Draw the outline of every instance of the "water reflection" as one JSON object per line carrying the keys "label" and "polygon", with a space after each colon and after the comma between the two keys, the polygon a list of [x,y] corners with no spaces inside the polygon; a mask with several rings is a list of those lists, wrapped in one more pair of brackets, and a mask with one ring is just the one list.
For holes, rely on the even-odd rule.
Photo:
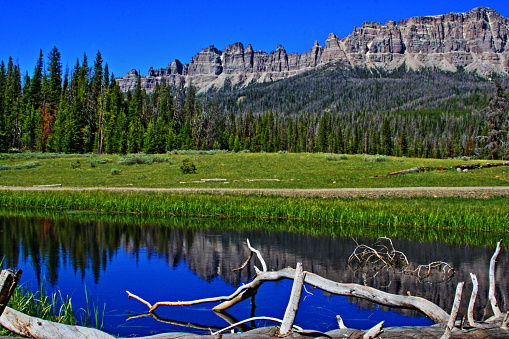
{"label": "water reflection", "polygon": [[[236,286],[249,280],[254,274],[252,265],[241,271],[231,271],[241,266],[249,254],[244,239],[249,238],[253,246],[261,251],[270,270],[276,270],[302,262],[304,269],[336,281],[362,283],[396,294],[410,294],[427,298],[446,310],[450,310],[456,285],[460,281],[466,281],[470,290],[469,272],[476,273],[480,284],[477,314],[478,319],[486,316],[488,277],[487,269],[495,244],[491,247],[455,246],[436,242],[430,243],[393,239],[396,249],[406,254],[412,266],[443,260],[453,265],[458,272],[449,282],[442,284],[423,283],[413,277],[392,271],[383,271],[373,278],[348,269],[347,260],[357,243],[372,244],[375,239],[344,237],[314,236],[285,232],[293,226],[288,223],[273,225],[269,229],[280,228],[279,232],[254,230],[262,225],[253,224],[251,231],[237,231],[239,220],[189,219],[169,219],[162,223],[86,221],[61,216],[57,218],[0,217],[0,256],[5,256],[4,267],[23,268],[25,272],[24,280],[32,278],[37,284],[44,281],[66,293],[78,293],[85,284],[100,301],[104,301],[120,318],[113,321],[105,319],[110,325],[109,332],[116,334],[149,333],[153,331],[184,330],[161,326],[146,320],[135,325],[125,325],[125,310],[137,314],[146,312],[145,306],[128,300],[123,292],[127,289],[153,302],[160,300],[186,300],[230,294]],[[324,295],[304,302],[299,317],[322,316],[333,320],[336,312],[344,314],[354,312],[346,307],[359,305],[365,310],[383,309],[368,302]],[[292,283],[280,282],[271,287],[263,287],[256,299],[256,314],[263,315],[272,312],[275,304],[281,304],[282,311]],[[205,319],[205,326],[214,326],[217,322],[208,305],[192,309],[191,319],[186,319],[187,308],[160,311],[159,317],[184,322]],[[503,249],[497,264],[497,289],[502,310],[509,290],[505,274],[509,266],[507,253]],[[249,318],[255,310],[247,303],[240,309],[233,309],[231,313],[238,318]],[[312,317],[310,321],[321,331],[335,324],[329,320],[320,320],[327,325],[315,325],[319,321]],[[367,327],[366,319],[349,326]],[[418,316],[414,311],[403,311],[408,316]],[[139,325],[143,330],[132,329]],[[223,321],[216,326],[225,326]],[[390,317],[397,318],[392,312]]]}

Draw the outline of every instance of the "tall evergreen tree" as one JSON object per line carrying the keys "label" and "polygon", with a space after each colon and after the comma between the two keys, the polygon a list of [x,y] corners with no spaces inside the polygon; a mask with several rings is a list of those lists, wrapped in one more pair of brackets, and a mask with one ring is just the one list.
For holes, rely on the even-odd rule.
{"label": "tall evergreen tree", "polygon": [[2,102],[0,105],[0,148],[6,149],[12,147],[21,148],[21,122],[19,118],[22,92],[20,69],[18,65],[14,65],[12,58],[9,58],[7,69],[5,72],[5,66],[0,66],[0,99]]}
{"label": "tall evergreen tree", "polygon": [[381,150],[384,155],[392,155],[393,153],[393,138],[389,119],[385,118],[382,124],[381,131],[382,142],[381,146]]}
{"label": "tall evergreen tree", "polygon": [[45,151],[47,150],[48,142],[51,134],[53,130],[58,108],[61,95],[62,85],[62,74],[61,55],[56,46],[54,47],[48,55],[49,63],[47,70],[47,74],[43,77],[42,88],[44,98],[41,107],[41,120],[42,130],[39,142],[39,146],[40,150]]}

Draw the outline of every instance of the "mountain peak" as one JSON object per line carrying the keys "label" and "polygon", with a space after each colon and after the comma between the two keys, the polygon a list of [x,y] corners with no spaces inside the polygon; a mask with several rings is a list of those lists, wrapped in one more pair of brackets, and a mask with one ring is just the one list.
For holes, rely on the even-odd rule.
{"label": "mountain peak", "polygon": [[[375,68],[391,70],[399,67],[403,64],[412,69],[431,67],[452,71],[461,68],[481,74],[497,73],[509,75],[509,20],[493,9],[486,7],[477,7],[465,13],[452,13],[430,16],[418,16],[396,22],[391,20],[383,24],[375,22],[366,22],[355,28],[351,34],[341,39],[334,33],[330,33],[323,48],[316,39],[309,51],[301,54],[294,53],[288,54],[282,45],[278,44],[276,50],[269,52],[255,51],[250,43],[246,48],[240,41],[228,46],[222,52],[212,45],[204,49],[191,59],[190,64],[171,63],[166,69],[150,70],[148,75],[142,78],[142,84],[149,92],[156,83],[163,81],[176,83],[182,80],[192,84],[203,91],[215,86],[219,87],[227,77],[234,84],[248,84],[254,82],[272,81],[292,76],[312,68],[321,66],[331,62],[340,62],[345,66]],[[123,90],[132,90],[136,84],[137,79],[140,75],[132,71],[125,76],[117,79]]]}

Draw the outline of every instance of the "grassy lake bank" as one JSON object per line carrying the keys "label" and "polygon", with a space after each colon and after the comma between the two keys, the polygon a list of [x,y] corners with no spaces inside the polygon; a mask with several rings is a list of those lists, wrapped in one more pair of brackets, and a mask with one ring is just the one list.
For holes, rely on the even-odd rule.
{"label": "grassy lake bank", "polygon": [[[435,231],[449,233],[450,242],[456,242],[460,239],[465,240],[465,234],[478,233],[481,238],[488,234],[498,239],[505,237],[509,228],[509,198],[504,196],[484,198],[439,197],[387,198],[353,198],[289,197],[270,195],[231,195],[206,193],[198,194],[188,194],[141,192],[131,192],[127,193],[92,190],[88,191],[0,191],[0,206],[9,209],[29,208],[51,212],[99,212],[120,216],[133,216],[142,219],[177,217],[217,218],[221,220],[237,219],[250,220],[298,221],[302,223],[289,223],[287,228],[278,224],[268,231],[284,230],[314,234],[328,234],[332,236],[344,233],[348,227],[354,227],[346,233],[368,236],[376,234],[415,238],[420,234],[430,233],[428,241],[437,236]],[[230,227],[251,227],[249,223],[242,222]],[[82,216],[89,218],[89,214]]]}
{"label": "grassy lake bank", "polygon": [[[346,230],[344,225],[361,225],[372,234],[380,234],[414,237],[432,230],[431,240],[435,231],[446,232],[452,242],[467,240],[466,233],[490,234],[502,239],[509,229],[509,196],[505,195],[483,198],[454,196],[385,197],[289,196],[277,194],[283,190],[353,188],[442,187],[509,186],[509,168],[505,166],[459,172],[451,167],[468,163],[484,164],[488,162],[479,160],[402,158],[378,156],[298,153],[239,153],[186,151],[162,155],[69,155],[36,153],[4,154],[0,158],[0,182],[5,186],[61,185],[66,188],[79,187],[103,187],[128,188],[127,192],[110,192],[91,189],[87,191],[0,191],[0,206],[7,208],[29,208],[50,211],[88,211],[109,213],[115,215],[138,215],[144,218],[191,217],[211,217],[224,219],[271,220],[298,220],[303,226],[293,223],[291,229],[298,232],[335,235]],[[185,189],[202,188],[225,189],[272,189],[272,194],[190,193],[147,192],[137,188],[170,188]],[[189,159],[196,165],[197,173],[184,174],[180,167],[185,159]],[[414,167],[428,167],[429,171],[393,176],[386,175]],[[222,181],[199,181],[214,178]]]}

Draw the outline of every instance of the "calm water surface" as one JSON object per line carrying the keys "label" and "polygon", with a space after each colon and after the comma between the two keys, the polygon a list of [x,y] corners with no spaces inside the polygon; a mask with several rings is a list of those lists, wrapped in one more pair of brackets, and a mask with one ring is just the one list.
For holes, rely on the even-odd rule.
{"label": "calm water surface", "polygon": [[[249,237],[252,246],[260,250],[270,270],[276,270],[302,262],[304,269],[336,281],[364,283],[392,293],[417,295],[428,298],[449,312],[456,284],[460,281],[467,281],[467,289],[470,289],[468,274],[472,272],[478,275],[480,287],[477,316],[482,317],[486,303],[487,285],[487,270],[494,248],[484,248],[413,242],[401,239],[393,239],[395,248],[405,253],[413,267],[439,260],[449,262],[458,271],[450,281],[440,284],[420,281],[414,277],[391,271],[383,271],[375,276],[350,270],[346,264],[357,243],[373,244],[374,239],[308,236],[285,232],[289,224],[280,224],[281,231],[274,233],[259,231],[221,231],[216,228],[219,223],[237,223],[231,220],[173,219],[163,223],[149,224],[95,221],[82,222],[64,216],[54,219],[35,217],[0,217],[0,257],[5,257],[3,266],[23,269],[22,284],[34,289],[43,282],[50,292],[56,288],[66,295],[72,295],[75,308],[85,307],[85,288],[99,310],[105,307],[104,330],[117,336],[144,335],[173,331],[189,331],[197,333],[208,333],[207,328],[222,327],[229,325],[225,317],[241,320],[255,315],[283,318],[291,287],[292,281],[265,283],[254,298],[238,304],[221,317],[210,310],[216,304],[203,304],[190,307],[160,307],[156,313],[164,322],[149,316],[126,319],[147,312],[147,306],[135,300],[127,298],[126,289],[150,302],[187,300],[231,294],[240,284],[248,282],[254,274],[252,265],[240,272],[231,272],[243,263],[249,254],[245,241]],[[391,309],[360,300],[328,295],[308,286],[295,323],[307,329],[325,331],[337,328],[335,316],[341,315],[346,325],[352,328],[368,328],[382,320],[386,320],[386,326],[427,325],[432,323],[416,311]],[[509,266],[505,249],[498,260],[497,278],[499,283],[497,291],[506,299],[509,288],[503,278]],[[272,323],[258,322],[247,326],[273,325]],[[181,326],[190,322],[193,327]]]}

